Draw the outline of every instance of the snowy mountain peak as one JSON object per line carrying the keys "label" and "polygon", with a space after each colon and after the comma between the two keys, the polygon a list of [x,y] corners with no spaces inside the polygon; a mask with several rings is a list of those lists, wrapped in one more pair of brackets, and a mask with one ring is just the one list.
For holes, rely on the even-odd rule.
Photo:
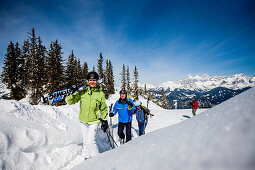
{"label": "snowy mountain peak", "polygon": [[147,85],[148,90],[149,89],[151,88],[158,89],[164,88],[165,89],[170,89],[170,91],[174,91],[176,89],[200,90],[206,91],[211,90],[217,87],[223,87],[235,90],[240,89],[242,89],[246,87],[251,87],[255,86],[255,76],[249,77],[244,74],[236,74],[232,76],[209,76],[208,74],[205,74],[201,75],[194,75],[196,76],[189,75],[183,80],[172,81],[168,81],[159,85],[155,86],[151,85]]}
{"label": "snowy mountain peak", "polygon": [[185,78],[186,80],[189,79],[198,79],[196,80],[207,79],[211,77],[207,74],[202,74],[204,75],[199,76],[201,75],[194,75],[196,76],[189,75]]}

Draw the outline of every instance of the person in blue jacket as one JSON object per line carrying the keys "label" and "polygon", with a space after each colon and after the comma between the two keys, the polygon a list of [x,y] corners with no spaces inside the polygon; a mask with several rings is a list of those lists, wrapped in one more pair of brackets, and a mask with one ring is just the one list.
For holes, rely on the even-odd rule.
{"label": "person in blue jacket", "polygon": [[142,105],[141,101],[137,100],[135,102],[136,110],[133,112],[136,114],[136,118],[138,123],[139,132],[139,136],[143,135],[144,133],[145,135],[145,129],[147,125],[148,121],[148,115],[155,116],[149,112],[151,111],[143,106]]}
{"label": "person in blue jacket", "polygon": [[112,117],[118,113],[118,122],[119,120],[118,127],[118,135],[120,139],[120,143],[122,144],[124,143],[125,135],[123,132],[124,131],[124,127],[126,127],[126,142],[130,141],[132,138],[131,134],[132,120],[132,116],[135,109],[133,101],[129,98],[127,98],[127,91],[125,90],[121,90],[120,93],[120,97],[116,102],[113,108],[113,112],[110,113],[109,116]]}

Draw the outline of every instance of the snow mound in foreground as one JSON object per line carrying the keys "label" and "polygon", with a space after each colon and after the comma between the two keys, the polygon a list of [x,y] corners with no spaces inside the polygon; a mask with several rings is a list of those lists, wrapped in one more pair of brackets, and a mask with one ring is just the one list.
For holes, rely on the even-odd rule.
{"label": "snow mound in foreground", "polygon": [[[78,115],[79,117],[79,103],[71,106],[63,106],[59,107],[39,105],[34,105],[24,104],[14,100],[0,100],[0,169],[57,169],[66,168],[69,163],[75,160],[79,160],[80,158],[79,153],[81,149],[82,141],[82,137],[80,131]],[[104,145],[106,139],[102,132],[98,136],[96,140],[103,141],[99,144]],[[109,150],[108,143],[107,146],[99,146],[99,151]]]}
{"label": "snow mound in foreground", "polygon": [[118,148],[104,153],[92,158],[77,166],[73,169],[86,169],[90,170],[97,169],[131,170],[140,169],[152,170],[159,169],[187,169],[191,170],[204,169],[245,170],[252,170],[255,166],[255,118],[254,114],[255,107],[254,103],[255,99],[255,87],[237,96],[200,114],[193,118],[175,125],[170,126],[147,134],[132,141]]}

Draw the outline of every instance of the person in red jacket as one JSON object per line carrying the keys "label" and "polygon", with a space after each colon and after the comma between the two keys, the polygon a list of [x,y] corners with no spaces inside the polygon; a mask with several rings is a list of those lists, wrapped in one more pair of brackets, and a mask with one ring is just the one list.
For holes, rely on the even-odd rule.
{"label": "person in red jacket", "polygon": [[193,116],[196,116],[196,112],[198,108],[198,102],[194,96],[193,99],[193,100],[191,104],[192,106],[192,112]]}

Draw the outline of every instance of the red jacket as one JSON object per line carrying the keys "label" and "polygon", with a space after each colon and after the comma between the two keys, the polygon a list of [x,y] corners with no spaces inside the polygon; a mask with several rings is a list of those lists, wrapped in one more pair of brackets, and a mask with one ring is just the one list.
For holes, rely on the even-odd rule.
{"label": "red jacket", "polygon": [[194,100],[193,99],[192,105],[192,109],[198,109],[198,101]]}

